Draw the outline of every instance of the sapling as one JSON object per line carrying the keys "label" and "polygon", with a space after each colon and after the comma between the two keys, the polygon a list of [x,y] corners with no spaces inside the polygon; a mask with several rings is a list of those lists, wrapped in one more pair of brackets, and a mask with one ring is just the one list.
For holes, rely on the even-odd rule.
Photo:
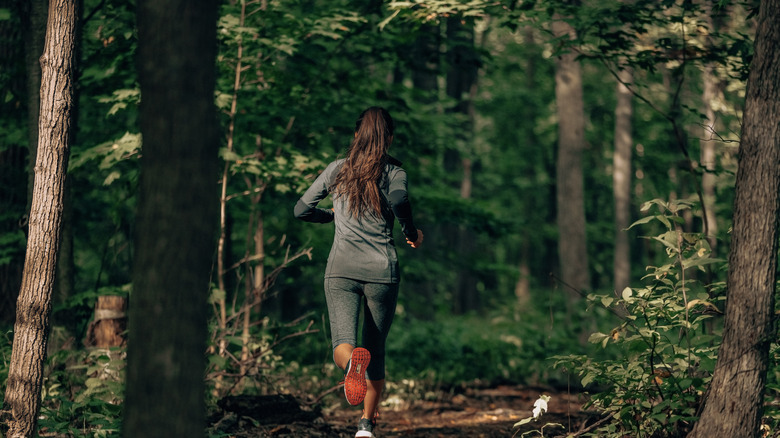
{"label": "sapling", "polygon": [[[516,428],[525,424],[538,421],[548,409],[548,403],[551,397],[548,395],[542,394],[534,403],[534,408],[532,411],[532,416],[519,421],[512,427]],[[544,430],[547,426],[564,428],[564,426],[558,423],[546,423],[537,430],[533,430],[527,431],[520,435],[521,437],[530,436],[530,434],[539,434],[539,436],[544,437]]]}

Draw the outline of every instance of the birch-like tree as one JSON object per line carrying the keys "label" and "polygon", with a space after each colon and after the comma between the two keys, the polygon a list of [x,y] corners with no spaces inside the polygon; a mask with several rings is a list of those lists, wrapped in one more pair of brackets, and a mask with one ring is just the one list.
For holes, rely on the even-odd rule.
{"label": "birch-like tree", "polygon": [[4,398],[6,407],[11,411],[8,423],[8,438],[33,437],[41,402],[41,391],[48,338],[53,292],[60,240],[65,182],[69,155],[74,98],[74,79],[77,32],[78,0],[57,0],[50,2],[44,48],[40,61],[41,65],[40,112],[38,124],[38,141],[24,272],[17,306],[13,346],[6,392]]}

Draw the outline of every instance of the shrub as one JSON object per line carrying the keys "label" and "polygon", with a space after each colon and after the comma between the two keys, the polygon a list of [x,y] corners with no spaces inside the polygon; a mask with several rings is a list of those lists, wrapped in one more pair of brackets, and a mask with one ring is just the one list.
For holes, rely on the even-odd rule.
{"label": "shrub", "polygon": [[655,206],[660,212],[646,217],[631,226],[656,222],[662,225],[664,232],[649,239],[662,244],[668,258],[662,266],[650,266],[641,287],[624,289],[620,298],[594,294],[587,297],[591,304],[605,307],[623,316],[623,322],[608,332],[594,332],[588,340],[603,347],[611,346],[618,348],[622,356],[618,359],[596,360],[584,355],[555,356],[555,366],[574,371],[580,376],[583,386],[601,389],[592,396],[589,404],[615,420],[594,431],[594,436],[605,437],[642,436],[684,436],[697,417],[698,409],[714,368],[720,339],[719,319],[713,319],[722,313],[724,283],[703,284],[698,278],[710,268],[722,269],[726,262],[712,257],[708,242],[701,234],[683,232],[680,225],[683,221],[680,212],[693,206],[685,201],[667,202],[655,200],[643,205],[643,212]]}
{"label": "shrub", "polygon": [[43,400],[39,420],[40,435],[53,434],[57,436],[90,437],[117,436],[121,428],[121,409],[124,391],[125,350],[120,348],[111,349],[61,350],[56,352],[47,360],[47,372],[45,376],[42,391]]}
{"label": "shrub", "polygon": [[[0,332],[0,394],[5,394],[12,351],[12,341],[11,330]],[[4,398],[0,396],[0,411],[4,410]]]}
{"label": "shrub", "polygon": [[[424,379],[431,385],[448,388],[471,382],[486,385],[501,383],[548,383],[559,378],[559,372],[551,369],[550,351],[580,351],[576,334],[569,333],[570,327],[564,324],[552,324],[542,304],[536,306],[530,305],[519,313],[513,308],[498,310],[487,316],[471,315],[455,316],[429,321],[401,318],[396,320],[387,341],[387,368],[390,379]],[[553,318],[564,318],[561,314],[556,313]],[[563,306],[551,305],[558,310]]]}

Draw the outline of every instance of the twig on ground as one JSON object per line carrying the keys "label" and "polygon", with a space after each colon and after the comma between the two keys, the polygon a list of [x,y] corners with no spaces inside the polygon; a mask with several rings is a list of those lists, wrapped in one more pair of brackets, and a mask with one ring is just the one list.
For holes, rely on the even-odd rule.
{"label": "twig on ground", "polygon": [[577,437],[589,432],[600,426],[611,418],[612,417],[608,415],[600,419],[591,425],[586,428],[583,426],[587,423],[583,423],[583,424],[579,431],[578,431],[571,437]]}

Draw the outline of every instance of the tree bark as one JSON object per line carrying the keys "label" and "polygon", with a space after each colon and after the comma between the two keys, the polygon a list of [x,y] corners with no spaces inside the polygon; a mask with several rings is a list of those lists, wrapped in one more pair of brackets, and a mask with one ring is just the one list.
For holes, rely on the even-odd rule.
{"label": "tree bark", "polygon": [[205,424],[204,379],[207,330],[207,303],[211,265],[215,244],[218,207],[218,135],[214,102],[215,81],[217,1],[141,0],[137,7],[139,82],[142,96],[139,119],[144,142],[139,183],[140,188],[135,241],[136,254],[133,271],[133,291],[130,299],[127,379],[123,431],[124,437],[203,437]]}
{"label": "tree bark", "polygon": [[[561,279],[568,285],[580,291],[590,290],[590,277],[586,244],[583,175],[582,170],[582,153],[585,147],[584,134],[584,109],[581,69],[575,53],[566,52],[556,56],[555,91],[558,119],[558,152],[556,168],[557,194],[557,222],[559,234],[558,245],[561,274]],[[574,38],[574,29],[560,17],[555,17],[552,23],[552,31],[556,37],[568,36]]]}
{"label": "tree bark", "polygon": [[631,188],[632,180],[631,175],[632,165],[631,167],[633,141],[632,136],[632,93],[625,84],[630,84],[633,79],[633,73],[629,70],[622,70],[618,75],[620,80],[617,85],[617,99],[615,111],[615,133],[613,163],[613,191],[615,210],[615,239],[614,262],[614,284],[615,292],[619,295],[630,283],[631,263],[629,238],[627,230],[631,223]]}
{"label": "tree bark", "polygon": [[105,348],[118,347],[125,345],[126,339],[127,317],[126,313],[127,301],[126,297],[105,295],[97,297],[94,313],[93,321],[89,324],[84,344],[89,347]]}
{"label": "tree bark", "polygon": [[28,244],[21,288],[18,300],[13,346],[5,402],[11,412],[8,434],[10,438],[33,437],[41,400],[41,389],[48,337],[52,298],[60,238],[64,191],[69,151],[72,117],[78,8],[77,0],[59,0],[50,2],[44,52],[40,59],[42,70],[38,144],[30,215]]}
{"label": "tree bark", "polygon": [[754,54],[748,79],[736,184],[732,233],[727,284],[728,290],[722,341],[716,366],[701,416],[689,437],[759,437],[770,343],[776,340],[774,321],[774,298],[777,268],[778,214],[780,210],[780,0],[765,0],[760,4]]}

